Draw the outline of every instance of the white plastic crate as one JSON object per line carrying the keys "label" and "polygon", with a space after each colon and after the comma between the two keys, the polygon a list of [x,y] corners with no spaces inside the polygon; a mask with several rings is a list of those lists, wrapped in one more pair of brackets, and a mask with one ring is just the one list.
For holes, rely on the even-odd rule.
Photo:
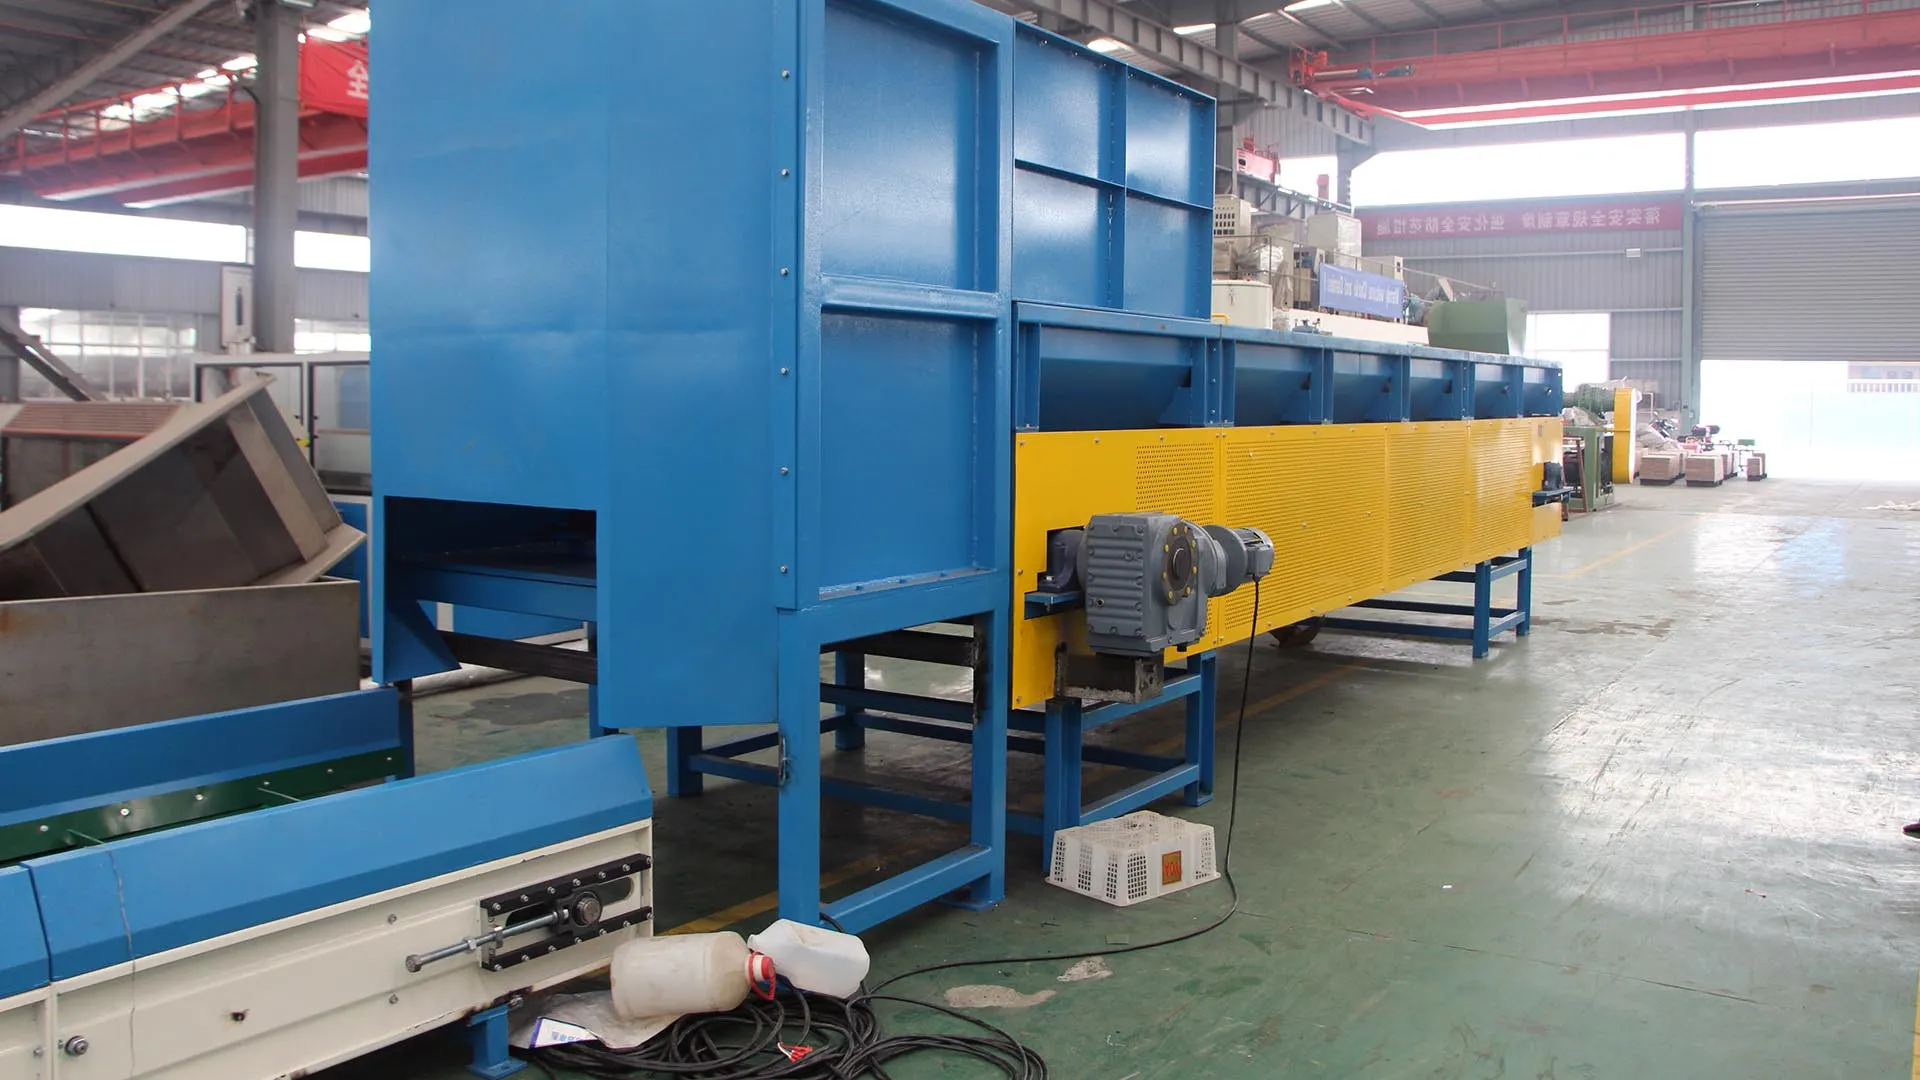
{"label": "white plastic crate", "polygon": [[1127,906],[1219,878],[1212,827],[1141,810],[1117,818],[1061,830],[1055,833],[1048,881],[1057,886],[1119,906]]}

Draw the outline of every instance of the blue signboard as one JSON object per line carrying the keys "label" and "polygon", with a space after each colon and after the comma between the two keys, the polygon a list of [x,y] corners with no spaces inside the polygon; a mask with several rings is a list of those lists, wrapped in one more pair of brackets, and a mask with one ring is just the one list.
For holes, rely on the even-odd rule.
{"label": "blue signboard", "polygon": [[1398,320],[1405,316],[1405,284],[1397,279],[1323,263],[1319,268],[1318,303],[1323,308]]}

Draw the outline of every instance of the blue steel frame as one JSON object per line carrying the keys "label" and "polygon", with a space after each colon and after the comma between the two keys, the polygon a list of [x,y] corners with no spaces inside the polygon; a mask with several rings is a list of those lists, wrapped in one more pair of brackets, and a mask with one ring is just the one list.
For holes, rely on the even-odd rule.
{"label": "blue steel frame", "polygon": [[[1447,603],[1384,597],[1360,601],[1352,607],[1434,615],[1463,616],[1469,619],[1467,625],[1428,623],[1346,616],[1325,616],[1318,621],[1322,627],[1330,629],[1444,638],[1470,641],[1474,660],[1488,656],[1493,638],[1511,629],[1519,638],[1529,635],[1532,592],[1532,549],[1528,547],[1511,556],[1503,556],[1477,563],[1472,570],[1448,572],[1431,580],[1442,582],[1471,583],[1474,587],[1472,604]],[[1495,608],[1492,603],[1492,583],[1509,576],[1517,576],[1515,605],[1510,608]]]}
{"label": "blue steel frame", "polygon": [[[671,793],[693,795],[707,772],[778,783],[780,914],[809,923],[826,914],[855,931],[954,891],[986,905],[1004,896],[1005,768],[1009,717],[1013,431],[1323,421],[1425,411],[1516,416],[1550,387],[1512,360],[1215,327],[1208,316],[1214,119],[1211,99],[962,0],[729,0],[648,8],[654,61],[636,68],[609,27],[629,15],[623,0],[577,0],[527,25],[515,0],[468,0],[456,50],[430,4],[397,7],[381,33],[388,104],[371,137],[376,189],[373,529],[375,677],[391,683],[454,666],[421,600],[588,622],[597,665],[588,733],[667,727]],[[1039,715],[1051,786],[1040,832],[1174,790],[1203,800],[1211,766],[1211,657],[1195,656],[1183,758],[1132,761],[1153,776],[1111,800],[1078,805],[1079,763],[1114,756],[1079,742],[1085,729],[1121,713],[1060,702]],[[821,903],[820,799],[842,794],[969,823],[968,845],[826,906]],[[955,620],[973,624],[986,656],[972,703],[902,701],[850,683],[851,655],[822,684],[820,652],[876,634]],[[868,727],[950,723],[972,748],[971,799],[961,808],[835,783],[821,774],[823,734],[856,749]],[[777,731],[706,748],[702,728],[771,722]],[[509,53],[523,61],[509,82],[484,57]],[[739,753],[773,747],[776,767],[738,762]],[[713,25],[729,26],[734,48],[709,50]]]}
{"label": "blue steel frame", "polygon": [[[1199,806],[1211,800],[1214,783],[1214,730],[1216,713],[1217,657],[1208,651],[1189,656],[1185,670],[1169,672],[1161,694],[1145,702],[1085,704],[1076,698],[1053,698],[1042,708],[1011,711],[1008,728],[1042,737],[1008,736],[1006,749],[1043,757],[1042,812],[1007,811],[1004,827],[1041,838],[1044,858],[1049,860],[1054,833],[1060,829],[1115,817],[1179,791],[1186,805]],[[857,750],[865,747],[865,731],[874,730],[954,742],[972,742],[976,720],[972,702],[871,689],[864,685],[864,654],[851,650],[835,650],[835,683],[822,685],[822,698],[839,709],[820,721],[820,733],[834,733],[836,750]],[[778,744],[779,733],[766,733],[703,747],[699,728],[682,728],[667,731],[669,795],[688,796],[701,793],[703,775],[714,775],[767,786],[780,784],[779,768],[738,759]],[[1177,700],[1185,705],[1185,747],[1180,758],[1086,745],[1088,731]],[[833,798],[954,821],[967,821],[972,811],[969,803],[935,799],[833,778],[822,778],[822,792]],[[1091,803],[1083,803],[1081,770],[1088,764],[1142,771],[1149,775]]]}

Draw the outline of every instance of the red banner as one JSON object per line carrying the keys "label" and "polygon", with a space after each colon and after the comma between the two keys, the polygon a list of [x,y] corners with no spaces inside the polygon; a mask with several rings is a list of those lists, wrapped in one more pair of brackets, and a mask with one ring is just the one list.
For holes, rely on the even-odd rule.
{"label": "red banner", "polygon": [[1683,204],[1676,198],[1609,199],[1532,201],[1467,206],[1415,207],[1359,211],[1365,239],[1587,232],[1599,230],[1680,228]]}
{"label": "red banner", "polygon": [[301,47],[300,78],[300,99],[303,106],[345,115],[367,117],[369,101],[369,51],[366,42],[332,42],[309,39]]}

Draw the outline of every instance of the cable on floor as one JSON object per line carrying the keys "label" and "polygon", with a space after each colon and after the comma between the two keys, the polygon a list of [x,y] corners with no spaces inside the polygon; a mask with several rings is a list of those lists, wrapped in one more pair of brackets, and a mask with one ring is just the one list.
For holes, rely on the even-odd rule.
{"label": "cable on floor", "polygon": [[979,966],[1053,962],[1120,955],[1155,949],[1194,939],[1218,929],[1238,913],[1240,899],[1231,868],[1231,859],[1240,788],[1239,783],[1245,720],[1248,706],[1255,644],[1259,635],[1260,580],[1253,582],[1254,592],[1246,659],[1236,720],[1231,772],[1231,791],[1228,797],[1228,820],[1220,849],[1222,874],[1229,891],[1230,904],[1221,915],[1206,925],[1177,935],[1139,944],[1115,946],[1066,953],[953,961],[922,966],[890,977],[873,987],[875,992],[904,979],[944,970]]}
{"label": "cable on floor", "polygon": [[[620,1051],[589,1042],[542,1048],[530,1059],[552,1079],[562,1068],[599,1080],[625,1080],[636,1077],[692,1077],[701,1080],[843,1080],[864,1076],[887,1077],[886,1066],[912,1055],[942,1054],[975,1059],[1011,1080],[1045,1080],[1049,1071],[1040,1056],[1000,1028],[946,1006],[897,996],[862,993],[844,1000],[782,986],[772,1000],[752,999],[731,1012],[687,1015],[640,1047]],[[873,1003],[882,1001],[945,1014],[982,1030],[983,1034],[882,1034]]]}
{"label": "cable on floor", "polygon": [[[553,1080],[563,1068],[597,1080],[629,1080],[640,1077],[686,1077],[704,1080],[847,1080],[867,1075],[886,1080],[888,1064],[913,1055],[941,1054],[972,1058],[1011,1080],[1044,1080],[1049,1074],[1044,1060],[1007,1031],[956,1009],[926,1001],[879,993],[889,985],[919,975],[965,967],[1054,962],[1135,953],[1188,941],[1220,928],[1238,912],[1240,899],[1231,869],[1245,723],[1259,622],[1260,584],[1256,579],[1246,664],[1236,718],[1227,825],[1220,849],[1222,874],[1231,896],[1227,910],[1203,927],[1151,942],[1055,954],[953,961],[923,966],[893,976],[847,1000],[798,990],[783,982],[773,999],[752,998],[731,1012],[687,1015],[639,1047],[619,1051],[591,1041],[544,1048],[527,1058]],[[876,1001],[940,1013],[981,1030],[982,1034],[883,1034],[874,1011]]]}

